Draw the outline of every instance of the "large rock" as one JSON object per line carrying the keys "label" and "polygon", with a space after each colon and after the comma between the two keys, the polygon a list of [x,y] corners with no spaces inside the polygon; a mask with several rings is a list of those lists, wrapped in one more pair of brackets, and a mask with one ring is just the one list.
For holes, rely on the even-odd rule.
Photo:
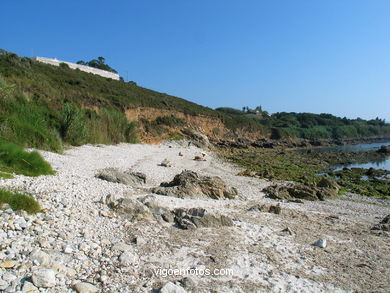
{"label": "large rock", "polygon": [[54,287],[56,284],[56,280],[55,273],[53,270],[49,269],[39,269],[35,271],[34,271],[32,275],[32,280],[34,285],[39,288],[47,288]]}
{"label": "large rock", "polygon": [[168,183],[164,182],[160,184],[160,187],[154,188],[151,191],[157,194],[172,196],[181,198],[192,197],[206,197],[216,199],[232,199],[238,196],[237,190],[233,187],[229,187],[225,184],[221,178],[216,176],[212,177],[206,176],[200,176],[195,172],[187,170],[183,170],[180,174],[176,175],[172,181]]}
{"label": "large rock", "polygon": [[390,232],[390,214],[383,218],[379,224],[376,224],[372,226],[371,230],[379,230],[386,231]]}
{"label": "large rock", "polygon": [[257,204],[259,205],[252,206],[252,207],[247,210],[250,211],[255,211],[264,212],[268,213],[281,214],[281,209],[282,211],[280,204],[274,205],[270,205],[262,204],[264,205]]}
{"label": "large rock", "polygon": [[297,183],[292,186],[287,188],[287,191],[291,198],[296,198],[310,200],[318,200],[316,187],[314,185],[310,184],[304,185],[306,184],[304,184]]}
{"label": "large rock", "polygon": [[199,132],[189,128],[186,128],[182,130],[182,133],[188,137],[194,145],[200,148],[209,148],[210,146],[210,142],[207,136]]}
{"label": "large rock", "polygon": [[148,221],[146,222],[154,221],[155,219],[152,213],[147,206],[146,206],[141,202],[136,199],[128,198],[123,198],[118,201],[115,207],[116,210],[131,221]]}
{"label": "large rock", "polygon": [[205,227],[214,227],[233,226],[233,221],[229,217],[222,215],[215,215],[208,213],[205,209],[201,208],[197,208],[185,209],[180,208],[174,210],[174,215],[175,215],[174,219],[178,227],[182,229],[191,229]]}
{"label": "large rock", "polygon": [[314,201],[316,200],[337,199],[338,197],[339,187],[337,183],[334,179],[330,178],[322,178],[318,184],[305,184],[296,182],[294,183],[282,184],[278,184],[272,185],[262,190],[267,194],[268,197],[276,199],[302,199]]}
{"label": "large rock", "polygon": [[128,171],[123,172],[115,168],[107,168],[102,170],[94,176],[100,179],[115,183],[121,183],[127,185],[142,185],[140,184],[146,183],[146,175],[142,173],[138,172],[134,172]]}

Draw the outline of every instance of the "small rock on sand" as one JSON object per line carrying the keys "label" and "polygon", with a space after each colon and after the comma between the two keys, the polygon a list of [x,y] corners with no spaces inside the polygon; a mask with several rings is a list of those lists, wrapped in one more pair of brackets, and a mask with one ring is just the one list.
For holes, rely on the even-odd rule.
{"label": "small rock on sand", "polygon": [[95,286],[89,283],[85,282],[80,282],[75,285],[75,288],[78,293],[94,293],[100,291]]}
{"label": "small rock on sand", "polygon": [[53,270],[49,269],[40,269],[35,271],[34,271],[32,275],[32,280],[34,285],[40,288],[47,288],[54,287],[56,284],[56,280],[55,273]]}
{"label": "small rock on sand", "polygon": [[323,238],[319,239],[316,241],[315,241],[313,245],[321,248],[325,248],[327,245],[326,239],[321,239]]}
{"label": "small rock on sand", "polygon": [[160,293],[186,293],[187,291],[181,287],[171,282],[169,282],[163,286],[160,290]]}
{"label": "small rock on sand", "polygon": [[160,164],[160,166],[167,167],[172,167],[172,163],[167,159],[164,159]]}

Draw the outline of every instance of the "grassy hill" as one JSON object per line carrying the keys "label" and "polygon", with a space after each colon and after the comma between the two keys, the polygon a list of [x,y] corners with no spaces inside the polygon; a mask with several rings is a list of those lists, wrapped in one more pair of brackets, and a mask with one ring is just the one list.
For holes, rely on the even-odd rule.
{"label": "grassy hill", "polygon": [[58,151],[62,149],[64,144],[79,145],[86,143],[102,143],[137,142],[137,125],[147,131],[157,127],[160,131],[155,131],[152,135],[160,135],[169,128],[176,128],[179,134],[181,128],[186,127],[186,120],[177,123],[178,118],[164,119],[158,117],[153,121],[128,121],[124,113],[130,108],[145,107],[170,110],[174,113],[182,113],[195,117],[209,117],[220,120],[232,138],[245,133],[255,133],[259,136],[316,138],[336,138],[370,136],[390,134],[390,126],[381,120],[366,121],[362,120],[357,121],[339,118],[326,114],[317,115],[313,114],[279,113],[269,115],[265,111],[259,116],[228,108],[221,108],[217,111],[179,98],[138,86],[134,82],[126,83],[68,68],[66,65],[58,67],[41,63],[25,57],[20,57],[15,54],[0,50],[0,142],[12,142],[20,145]]}

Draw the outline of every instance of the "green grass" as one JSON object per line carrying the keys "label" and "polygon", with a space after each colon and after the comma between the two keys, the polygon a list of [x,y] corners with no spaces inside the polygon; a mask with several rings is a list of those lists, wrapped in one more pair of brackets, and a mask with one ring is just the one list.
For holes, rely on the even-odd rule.
{"label": "green grass", "polygon": [[0,75],[0,94],[2,95],[0,101],[0,141],[8,141],[26,147],[30,147],[61,152],[65,144],[76,145],[76,146],[88,143],[94,143],[115,144],[121,142],[126,142],[133,143],[138,142],[136,130],[136,124],[133,122],[128,122],[124,114],[115,107],[101,107],[98,113],[92,110],[83,108],[78,103],[67,101],[57,106],[36,92],[31,97],[25,92],[16,89],[13,85],[9,83]]}
{"label": "green grass", "polygon": [[38,212],[42,210],[41,209],[39,203],[32,197],[28,195],[19,193],[15,193],[2,189],[0,189],[0,205],[7,203],[14,210],[24,210],[30,214],[33,214]]}
{"label": "green grass", "polygon": [[9,173],[0,171],[0,178],[5,179],[9,179],[13,178],[13,175]]}
{"label": "green grass", "polygon": [[21,147],[14,144],[8,143],[0,143],[0,171],[2,172],[20,174],[28,176],[50,175],[54,173],[49,163],[44,160],[39,153],[35,151],[31,152],[27,152]]}
{"label": "green grass", "polygon": [[[340,118],[327,114],[293,113],[277,113],[270,115],[264,111],[261,115],[250,115],[238,110],[222,108],[217,111],[180,98],[141,87],[133,82],[127,83],[71,69],[66,66],[54,66],[38,62],[28,58],[1,51],[0,60],[0,141],[7,141],[26,147],[30,147],[61,152],[65,144],[80,145],[87,143],[115,144],[121,142],[137,142],[135,123],[128,123],[124,114],[127,109],[139,107],[148,107],[175,111],[195,116],[204,116],[220,119],[233,135],[253,133],[267,137],[283,138],[298,137],[310,139],[320,139],[390,135],[390,125],[380,119],[370,120]],[[185,120],[170,115],[170,117],[161,117],[148,123],[139,120],[139,128],[147,131],[156,136],[165,135],[167,127],[184,126]]]}

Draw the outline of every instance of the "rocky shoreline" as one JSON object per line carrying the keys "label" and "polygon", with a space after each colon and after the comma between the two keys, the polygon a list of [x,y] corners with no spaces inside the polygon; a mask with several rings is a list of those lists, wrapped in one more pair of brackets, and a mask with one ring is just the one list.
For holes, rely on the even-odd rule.
{"label": "rocky shoreline", "polygon": [[390,141],[390,136],[384,136],[382,137],[351,138],[349,139],[317,139],[313,140],[297,138],[289,139],[276,139],[264,138],[257,140],[251,140],[244,138],[239,138],[232,140],[224,140],[212,141],[218,147],[239,148],[237,149],[254,147],[255,148],[304,148],[317,147],[336,146],[351,145],[387,142]]}
{"label": "rocky shoreline", "polygon": [[[271,181],[254,177],[237,176],[244,170],[228,163],[212,152],[183,142],[154,145],[83,146],[70,149],[63,154],[40,152],[56,171],[56,175],[33,177],[20,176],[0,180],[0,187],[32,194],[40,203],[44,211],[34,215],[13,211],[4,206],[0,211],[0,291],[11,292],[276,292],[295,292],[300,291],[331,292],[389,292],[390,279],[389,232],[384,229],[370,229],[377,225],[388,225],[382,222],[390,212],[390,201],[347,194],[340,199],[314,201],[267,198],[263,190],[272,185]],[[199,275],[208,270],[214,273],[221,270],[232,275]],[[102,171],[112,168],[118,172],[103,176]],[[168,269],[182,270],[180,274],[168,274]],[[312,245],[322,238],[321,246]],[[187,269],[194,270],[197,274],[188,273]]]}

